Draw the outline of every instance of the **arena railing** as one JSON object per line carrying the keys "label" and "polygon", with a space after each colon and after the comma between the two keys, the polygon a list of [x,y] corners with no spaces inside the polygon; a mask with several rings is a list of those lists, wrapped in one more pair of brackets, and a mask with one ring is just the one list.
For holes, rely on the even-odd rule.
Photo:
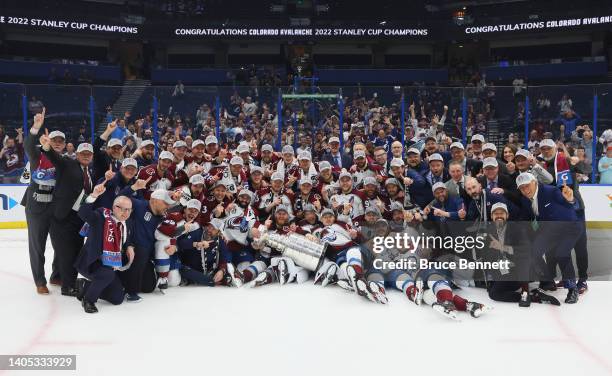
{"label": "arena railing", "polygon": [[[184,126],[202,131],[201,119],[209,116],[217,136],[234,137],[238,120],[240,101],[250,96],[261,112],[265,102],[274,124],[280,124],[274,133],[274,146],[278,150],[285,144],[295,145],[347,132],[350,125],[363,122],[367,132],[375,123],[388,124],[403,142],[420,141],[411,128],[412,107],[418,121],[424,114],[428,122],[444,114],[444,106],[448,107],[444,124],[440,126],[450,138],[468,145],[473,134],[480,133],[498,146],[500,158],[509,139],[523,147],[535,146],[535,142],[528,142],[532,131],[536,140],[546,136],[565,141],[578,153],[587,155],[581,161],[581,167],[589,170],[581,177],[583,183],[600,183],[599,159],[605,155],[604,143],[600,142],[602,135],[609,137],[612,132],[612,84],[580,85],[557,85],[520,87],[496,86],[474,87],[390,86],[323,86],[302,81],[292,86],[185,86],[184,93],[176,92],[174,86],[113,86],[45,85],[0,83],[0,132],[12,138],[17,136],[16,128],[21,128],[26,135],[34,115],[43,106],[47,108],[45,125],[51,130],[61,129],[72,144],[92,140],[101,133],[109,120],[123,117],[129,112],[128,124],[149,115],[155,141],[159,147],[159,122],[168,117],[181,120]],[[2,160],[0,171],[4,175],[6,161]],[[14,178],[2,180],[9,183],[19,181]],[[571,128],[585,125],[572,134]],[[375,107],[381,111],[367,111]]]}

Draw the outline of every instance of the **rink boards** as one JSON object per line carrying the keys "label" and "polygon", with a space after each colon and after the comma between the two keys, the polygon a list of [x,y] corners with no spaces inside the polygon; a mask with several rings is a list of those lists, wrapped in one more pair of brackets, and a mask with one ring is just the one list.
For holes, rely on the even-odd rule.
{"label": "rink boards", "polygon": [[[590,228],[608,228],[612,229],[612,185],[583,185],[579,188],[586,206],[586,219]],[[15,184],[17,185],[0,185],[0,196],[1,200],[0,215],[0,229],[24,228],[26,227],[24,206],[19,205],[28,185]]]}

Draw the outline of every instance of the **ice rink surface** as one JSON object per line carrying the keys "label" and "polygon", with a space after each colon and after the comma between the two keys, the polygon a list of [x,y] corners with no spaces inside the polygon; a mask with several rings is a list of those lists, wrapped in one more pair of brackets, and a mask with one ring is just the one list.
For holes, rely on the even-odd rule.
{"label": "ice rink surface", "polygon": [[[471,375],[612,375],[612,282],[594,281],[578,304],[558,307],[535,304],[526,309],[513,304],[496,303],[489,300],[484,290],[470,289],[458,291],[465,298],[489,304],[495,308],[477,320],[461,312],[461,322],[450,321],[424,306],[417,307],[397,291],[389,291],[389,306],[376,305],[334,286],[323,288],[313,285],[265,286],[254,290],[228,288],[188,287],[169,289],[165,296],[158,293],[143,294],[143,302],[116,306],[100,301],[98,314],[86,315],[76,299],[61,296],[58,287],[50,286],[51,296],[36,296],[28,260],[26,230],[0,230],[0,252],[4,261],[0,267],[0,354],[76,354],[78,375],[181,375],[190,374],[213,375]],[[9,374],[51,374],[47,371],[0,371],[0,375]],[[49,243],[47,262],[49,275],[52,250]],[[74,371],[52,371],[52,375],[65,374],[75,375]],[[563,289],[554,294],[562,301],[566,295]]]}

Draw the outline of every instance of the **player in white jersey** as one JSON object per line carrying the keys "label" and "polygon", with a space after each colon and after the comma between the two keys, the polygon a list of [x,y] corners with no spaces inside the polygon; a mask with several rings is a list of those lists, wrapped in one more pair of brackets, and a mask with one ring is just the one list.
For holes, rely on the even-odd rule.
{"label": "player in white jersey", "polygon": [[352,223],[364,214],[364,205],[365,197],[363,193],[353,188],[353,181],[350,173],[344,171],[340,173],[338,183],[340,192],[334,195],[330,198],[330,202],[333,209],[348,216],[351,222]]}

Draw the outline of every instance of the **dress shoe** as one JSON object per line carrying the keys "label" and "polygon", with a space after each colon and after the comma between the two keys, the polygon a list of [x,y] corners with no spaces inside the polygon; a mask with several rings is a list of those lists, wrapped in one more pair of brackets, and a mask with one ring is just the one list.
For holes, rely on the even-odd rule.
{"label": "dress shoe", "polygon": [[51,278],[49,282],[50,282],[51,285],[57,286],[61,286],[61,279],[59,278]]}
{"label": "dress shoe", "polygon": [[89,302],[84,299],[82,301],[82,305],[86,313],[97,313],[98,311],[98,310],[94,303]]}
{"label": "dress shoe", "polygon": [[134,303],[142,301],[142,298],[137,294],[129,294],[129,292],[126,296],[126,301],[129,302]]}
{"label": "dress shoe", "polygon": [[82,301],[85,293],[85,288],[86,280],[83,278],[78,278],[76,281],[76,287],[77,293],[76,298],[80,301]]}
{"label": "dress shoe", "polygon": [[37,286],[36,289],[37,293],[41,295],[48,295],[49,293],[49,291],[46,285],[40,285],[42,286]]}
{"label": "dress shoe", "polygon": [[62,288],[61,291],[61,295],[65,296],[76,297],[78,294],[78,292],[76,288],[72,287],[70,288]]}
{"label": "dress shoe", "polygon": [[568,293],[566,298],[565,301],[566,304],[574,304],[578,302],[579,294],[579,290],[576,288],[570,288],[569,290],[568,288]]}

